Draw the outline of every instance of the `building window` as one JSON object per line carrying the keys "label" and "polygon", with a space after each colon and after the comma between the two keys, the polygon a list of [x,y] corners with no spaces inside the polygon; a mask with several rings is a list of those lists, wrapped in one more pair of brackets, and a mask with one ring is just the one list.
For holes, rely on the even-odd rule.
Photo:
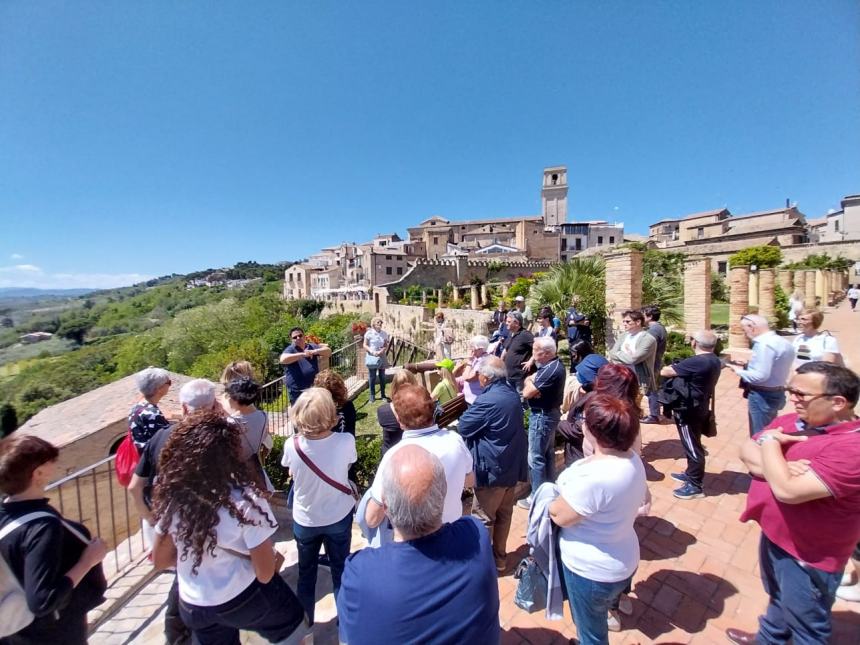
{"label": "building window", "polygon": [[438,238],[439,237],[435,236],[433,238],[433,243],[434,245],[438,244]]}
{"label": "building window", "polygon": [[835,232],[839,232],[839,222],[838,220],[834,220],[834,228]]}
{"label": "building window", "polygon": [[561,251],[566,251],[567,249],[567,239],[565,238],[561,238]]}
{"label": "building window", "polygon": [[385,258],[387,260],[391,260],[392,258],[392,256],[390,255],[386,255]]}
{"label": "building window", "polygon": [[403,267],[397,267],[396,273],[398,274],[396,275],[403,275]]}
{"label": "building window", "polygon": [[597,241],[598,245],[602,245],[603,243],[603,236],[598,236]]}
{"label": "building window", "polygon": [[725,261],[721,261],[717,263],[717,269],[718,273],[722,275],[726,275],[727,271],[727,262]]}
{"label": "building window", "polygon": [[575,250],[578,251],[582,250],[582,238],[576,238],[575,243]]}
{"label": "building window", "polygon": [[561,255],[561,261],[563,262],[567,262],[567,255],[563,255],[565,254]]}
{"label": "building window", "polygon": [[702,227],[698,227],[697,230],[697,239],[703,239],[705,236],[704,228]]}
{"label": "building window", "polygon": [[614,244],[615,240],[614,236],[610,236],[609,238],[609,242],[610,244]]}
{"label": "building window", "polygon": [[392,267],[388,266],[387,268],[386,266],[386,275],[392,275]]}

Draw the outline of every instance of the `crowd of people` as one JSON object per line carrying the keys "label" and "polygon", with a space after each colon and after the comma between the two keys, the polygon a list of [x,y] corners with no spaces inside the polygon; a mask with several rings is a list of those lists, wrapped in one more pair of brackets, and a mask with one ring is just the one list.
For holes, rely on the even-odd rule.
{"label": "crowd of people", "polygon": [[[319,568],[324,563],[331,576],[341,643],[500,641],[498,575],[509,575],[515,565],[507,548],[515,506],[529,510],[528,541],[547,578],[547,612],[558,617],[564,597],[569,601],[580,643],[608,643],[608,631],[620,631],[640,558],[635,518],[649,514],[651,501],[642,456],[641,426],[673,419],[687,463],[673,495],[683,501],[705,496],[706,438],[715,432],[714,393],[724,365],[735,370],[748,404],[750,439],[739,452],[753,479],[742,519],[761,524],[761,575],[770,600],[757,635],[728,629],[732,642],[826,642],[830,632],[830,608],[837,594],[860,600],[860,571],[844,570],[851,557],[860,567],[860,423],[854,413],[860,391],[858,376],[846,368],[835,337],[822,329],[823,313],[814,309],[797,309],[798,334],[792,342],[770,329],[767,319],[751,313],[740,321],[753,346],[749,361],[726,364],[716,355],[718,337],[708,329],[691,335],[691,357],[664,365],[667,335],[658,306],[622,312],[623,331],[604,357],[594,350],[590,320],[575,297],[563,318],[544,306],[535,316],[519,297],[510,311],[503,302],[493,314],[494,337],[472,336],[466,357],[453,356],[454,338],[440,311],[433,324],[437,381],[430,389],[413,369],[389,370],[385,357],[391,342],[381,318],[374,318],[362,341],[370,391],[382,437],[381,462],[363,497],[355,485],[357,412],[341,376],[319,366],[331,348],[307,340],[301,327],[290,330],[291,343],[280,356],[289,401],[289,427],[280,464],[292,478],[289,501],[298,560],[298,581],[294,591],[279,574],[284,559],[273,543],[278,523],[269,503],[274,488],[260,456],[272,446],[267,412],[257,407],[261,388],[250,364],[241,360],[226,366],[219,385],[200,378],[180,387],[181,418],[168,419],[158,407],[171,385],[170,373],[152,366],[136,375],[141,399],[131,407],[127,425],[140,457],[129,487],[157,568],[176,571],[165,614],[165,639],[170,643],[237,643],[240,630],[253,630],[274,643],[310,632],[314,623]],[[86,642],[86,612],[103,601],[105,544],[80,525],[66,521],[45,499],[44,488],[53,478],[58,449],[36,437],[13,435],[0,443],[0,555],[19,584],[33,619],[3,638],[3,643]],[[465,409],[448,428],[436,424],[446,405],[461,396]],[[350,554],[354,522],[371,546]],[[559,337],[567,336],[570,365],[559,357]],[[561,472],[557,472],[556,446],[565,453]],[[788,397],[796,412],[778,416]]]}

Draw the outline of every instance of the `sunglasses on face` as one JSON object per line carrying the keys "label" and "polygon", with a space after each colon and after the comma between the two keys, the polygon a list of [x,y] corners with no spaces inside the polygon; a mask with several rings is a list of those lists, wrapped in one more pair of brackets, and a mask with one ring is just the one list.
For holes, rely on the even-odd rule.
{"label": "sunglasses on face", "polygon": [[797,399],[805,403],[810,403],[815,400],[821,398],[835,396],[834,394],[828,393],[814,394],[801,391],[790,387],[786,387],[785,391],[789,396]]}
{"label": "sunglasses on face", "polygon": [[302,334],[296,334],[298,335],[291,336],[291,339],[295,341],[296,340],[303,338],[305,336]]}

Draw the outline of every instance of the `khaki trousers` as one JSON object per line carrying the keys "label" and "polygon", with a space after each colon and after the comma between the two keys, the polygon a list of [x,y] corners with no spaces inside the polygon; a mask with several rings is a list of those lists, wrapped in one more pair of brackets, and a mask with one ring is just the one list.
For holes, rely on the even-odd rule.
{"label": "khaki trousers", "polygon": [[504,568],[506,564],[506,544],[511,525],[513,508],[515,487],[485,487],[475,489],[475,493],[473,498],[472,515],[481,521],[489,530],[493,548],[494,557],[497,568]]}

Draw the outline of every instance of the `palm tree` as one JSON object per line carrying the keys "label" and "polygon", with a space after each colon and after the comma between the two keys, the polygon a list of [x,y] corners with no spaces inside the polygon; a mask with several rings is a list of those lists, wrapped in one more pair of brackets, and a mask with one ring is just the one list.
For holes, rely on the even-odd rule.
{"label": "palm tree", "polygon": [[569,262],[556,264],[539,280],[531,288],[529,294],[529,305],[535,313],[543,306],[549,306],[556,312],[562,313],[570,306],[573,296],[579,296],[578,308],[590,317],[595,344],[602,345],[605,337],[604,328],[606,314],[605,291],[605,264],[600,256],[583,258],[575,258]]}

